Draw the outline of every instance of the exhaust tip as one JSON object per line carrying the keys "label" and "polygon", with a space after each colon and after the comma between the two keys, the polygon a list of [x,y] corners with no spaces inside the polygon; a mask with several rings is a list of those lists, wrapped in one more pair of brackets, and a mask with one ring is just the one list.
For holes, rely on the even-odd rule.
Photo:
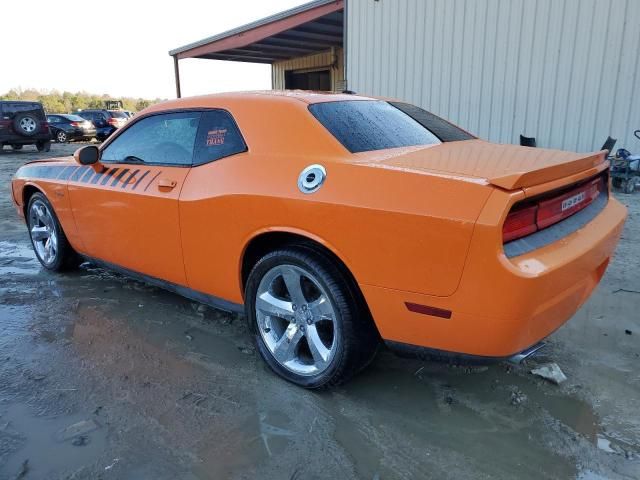
{"label": "exhaust tip", "polygon": [[547,344],[542,341],[524,350],[519,353],[507,358],[507,362],[514,364],[520,364],[526,359],[535,354]]}

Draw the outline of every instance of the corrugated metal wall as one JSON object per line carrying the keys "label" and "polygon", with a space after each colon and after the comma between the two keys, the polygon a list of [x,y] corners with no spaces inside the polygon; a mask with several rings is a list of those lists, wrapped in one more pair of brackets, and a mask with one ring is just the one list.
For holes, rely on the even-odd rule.
{"label": "corrugated metal wall", "polygon": [[332,89],[336,91],[343,91],[344,69],[344,57],[342,48],[336,48],[334,57],[331,51],[321,53],[292,59],[274,63],[272,66],[272,87],[275,89],[285,89],[285,71],[290,70],[299,70],[312,69],[320,67],[327,67],[331,66],[335,63],[334,68],[331,68],[331,81]]}
{"label": "corrugated metal wall", "polygon": [[580,151],[598,150],[609,134],[618,139],[617,148],[623,146],[632,151],[640,151],[640,143],[631,133],[640,126],[640,0],[347,0],[347,87],[360,93],[397,97],[419,105],[456,123],[483,138],[503,143],[518,143],[520,133],[537,137],[539,146]]}

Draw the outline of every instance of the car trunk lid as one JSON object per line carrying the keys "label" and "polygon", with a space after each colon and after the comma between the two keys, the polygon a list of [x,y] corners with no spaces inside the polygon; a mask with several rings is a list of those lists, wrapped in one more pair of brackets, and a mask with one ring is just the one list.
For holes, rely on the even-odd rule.
{"label": "car trunk lid", "polygon": [[357,163],[390,168],[461,176],[482,181],[507,190],[511,190],[535,186],[572,175],[594,167],[605,161],[605,151],[584,154],[555,150],[496,144],[474,139],[420,147],[409,147],[356,154],[358,158]]}

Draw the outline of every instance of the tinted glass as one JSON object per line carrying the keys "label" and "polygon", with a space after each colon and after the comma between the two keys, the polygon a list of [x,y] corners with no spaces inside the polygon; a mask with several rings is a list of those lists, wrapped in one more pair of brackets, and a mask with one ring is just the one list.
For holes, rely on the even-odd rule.
{"label": "tinted glass", "polygon": [[438,116],[431,113],[416,106],[401,102],[390,102],[391,105],[410,116],[415,120],[437,136],[441,141],[446,142],[467,140],[476,138],[474,136]]}
{"label": "tinted glass", "polygon": [[70,115],[66,115],[62,116],[67,120],[69,121],[82,122],[86,120],[82,117],[78,115],[68,114]]}
{"label": "tinted glass", "polygon": [[62,118],[58,116],[50,115],[51,116],[47,116],[47,121],[50,123],[60,123],[62,120]]}
{"label": "tinted glass", "polygon": [[28,113],[33,115],[37,118],[42,120],[46,119],[42,105],[38,103],[7,102],[1,104],[3,118],[14,118],[16,114],[24,113]]}
{"label": "tinted glass", "polygon": [[354,100],[347,101],[317,103],[309,106],[311,112],[336,139],[352,153],[409,146],[437,144],[441,141],[426,128],[408,115],[384,101],[368,101]]}
{"label": "tinted glass", "polygon": [[110,111],[111,116],[115,118],[124,118],[124,119],[128,118],[126,114],[122,111]]}
{"label": "tinted glass", "polygon": [[114,139],[102,152],[102,162],[131,162],[142,161],[153,164],[184,165],[191,165],[193,155],[194,143],[201,113],[197,112],[181,112],[156,115],[145,118],[134,123]]}
{"label": "tinted glass", "polygon": [[196,140],[194,160],[194,165],[198,165],[212,161],[238,153],[246,151],[247,147],[235,122],[228,112],[221,110],[203,112]]}

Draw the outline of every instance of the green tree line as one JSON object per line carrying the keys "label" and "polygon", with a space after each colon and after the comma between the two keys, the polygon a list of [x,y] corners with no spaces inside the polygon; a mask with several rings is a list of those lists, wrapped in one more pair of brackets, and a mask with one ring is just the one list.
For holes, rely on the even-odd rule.
{"label": "green tree line", "polygon": [[42,103],[47,113],[68,113],[89,108],[105,108],[105,100],[119,100],[123,102],[123,108],[130,111],[137,112],[153,104],[164,100],[159,98],[153,99],[149,99],[125,97],[114,97],[107,94],[99,95],[83,92],[60,92],[56,90],[48,91],[44,91],[33,89],[12,89],[4,94],[0,95],[0,100],[14,100],[37,101]]}

